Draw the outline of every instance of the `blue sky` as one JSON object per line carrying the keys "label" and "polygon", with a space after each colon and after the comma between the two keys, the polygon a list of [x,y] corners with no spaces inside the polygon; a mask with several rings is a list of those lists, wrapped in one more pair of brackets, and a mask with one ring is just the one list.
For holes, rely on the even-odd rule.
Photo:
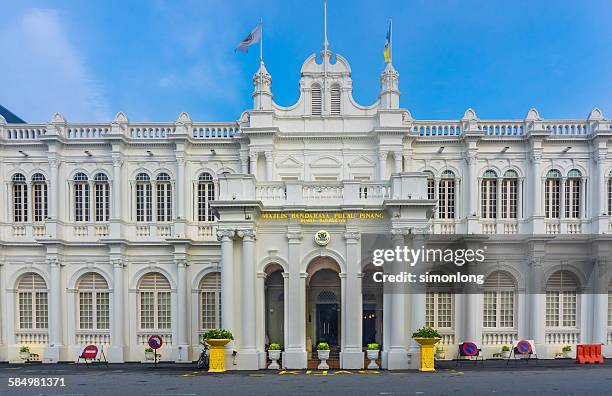
{"label": "blue sky", "polygon": [[[273,79],[273,92],[278,103],[286,106],[297,101],[300,66],[310,53],[321,51],[323,36],[322,0],[212,1],[20,1],[0,0],[3,23],[0,27],[0,102],[29,122],[47,122],[54,111],[62,112],[69,121],[111,121],[116,111],[125,111],[131,121],[172,121],[185,110],[197,121],[235,121],[243,110],[251,107],[252,77],[259,61],[256,47],[247,54],[234,53],[234,47],[263,16],[264,20],[264,59]],[[593,106],[601,108],[606,116],[612,117],[612,0],[562,1],[472,1],[466,0],[414,1],[328,0],[328,34],[331,50],[347,57],[353,71],[353,95],[360,104],[372,104],[377,98],[380,72],[384,69],[382,50],[389,16],[394,17],[394,65],[400,73],[401,105],[419,119],[459,119],[467,107],[473,107],[480,118],[522,119],[530,107],[536,107],[544,118],[585,118]]]}

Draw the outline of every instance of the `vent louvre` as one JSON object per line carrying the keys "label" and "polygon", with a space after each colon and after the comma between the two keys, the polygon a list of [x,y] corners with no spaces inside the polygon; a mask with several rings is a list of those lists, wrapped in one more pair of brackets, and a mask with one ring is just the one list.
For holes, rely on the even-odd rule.
{"label": "vent louvre", "polygon": [[152,272],[145,275],[141,280],[139,284],[139,290],[170,290],[170,285],[166,277],[161,274],[156,272]]}
{"label": "vent louvre", "polygon": [[311,111],[312,115],[316,115],[319,116],[322,114],[321,101],[321,89],[319,85],[313,85],[311,91],[312,100],[311,107]]}
{"label": "vent louvre", "polygon": [[18,290],[34,290],[47,289],[46,283],[44,279],[39,275],[35,273],[29,273],[22,275],[18,283]]}
{"label": "vent louvre", "polygon": [[221,286],[221,278],[219,272],[216,272],[205,275],[201,280],[199,286],[200,290],[211,290],[215,291],[220,290]]}
{"label": "vent louvre", "polygon": [[489,275],[485,281],[484,285],[484,289],[490,291],[494,291],[505,288],[515,288],[515,283],[513,277],[508,272],[504,271],[495,271]]}
{"label": "vent louvre", "polygon": [[577,286],[576,278],[573,273],[567,270],[560,270],[551,275],[547,282],[547,290],[576,290],[578,285]]}
{"label": "vent louvre", "polygon": [[335,86],[331,88],[331,114],[334,115],[340,115],[341,113],[341,92],[339,86]]}
{"label": "vent louvre", "polygon": [[105,279],[99,274],[94,272],[90,272],[85,274],[81,276],[77,284],[77,289],[81,290],[108,289],[108,285]]}

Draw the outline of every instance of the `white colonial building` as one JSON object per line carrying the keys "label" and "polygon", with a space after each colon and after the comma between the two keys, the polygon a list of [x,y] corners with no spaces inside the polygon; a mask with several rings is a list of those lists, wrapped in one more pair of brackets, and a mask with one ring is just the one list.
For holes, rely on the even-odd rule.
{"label": "white colonial building", "polygon": [[[453,358],[458,343],[468,340],[482,344],[488,358],[515,339],[534,339],[540,357],[554,357],[566,344],[603,343],[612,354],[612,155],[609,151],[612,123],[596,108],[583,120],[545,120],[532,108],[523,120],[481,120],[471,108],[458,120],[418,120],[399,106],[398,73],[390,63],[380,76],[381,87],[378,101],[366,107],[353,100],[350,64],[342,57],[323,51],[320,61],[314,54],[302,64],[299,101],[288,108],[274,103],[270,77],[263,64],[254,76],[253,109],[244,111],[238,122],[213,123],[193,121],[183,112],[174,123],[133,123],[121,112],[108,124],[73,124],[57,112],[47,124],[8,124],[0,118],[0,361],[19,361],[19,347],[28,346],[45,362],[74,361],[83,344],[103,345],[111,362],[143,361],[146,341],[152,333],[163,336],[162,359],[183,362],[198,358],[200,335],[207,329],[223,327],[232,331],[236,339],[226,350],[229,369],[266,368],[265,347],[270,342],[282,344],[285,368],[306,368],[315,343],[327,340],[340,368],[363,368],[365,343],[381,343],[383,367],[393,369],[416,367],[418,354],[411,332],[426,324],[439,329],[446,358]],[[374,269],[360,263],[361,234],[368,233],[403,235],[429,232],[436,234],[463,234],[487,241],[486,282],[476,293],[466,294],[432,285],[426,293],[388,294],[367,275]],[[332,236],[326,246],[315,244],[315,232],[324,229]]]}

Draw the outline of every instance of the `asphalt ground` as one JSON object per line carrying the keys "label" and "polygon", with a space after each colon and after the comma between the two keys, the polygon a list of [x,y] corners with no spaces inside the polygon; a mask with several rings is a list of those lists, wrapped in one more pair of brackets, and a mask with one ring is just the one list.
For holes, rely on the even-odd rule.
{"label": "asphalt ground", "polygon": [[[305,370],[234,372],[212,374],[194,369],[194,365],[180,364],[160,364],[158,368],[137,363],[98,365],[87,368],[83,365],[67,364],[44,365],[40,364],[16,365],[0,364],[0,395],[92,395],[133,396],[140,395],[163,396],[220,395],[462,395],[612,395],[612,363],[588,366],[578,365],[569,360],[543,361],[523,362],[487,361],[483,363],[461,362],[458,366],[453,362],[442,362],[435,373],[423,373],[411,371],[333,370],[328,371]],[[54,382],[54,386],[41,386],[41,381]],[[21,386],[9,386],[10,379]],[[40,382],[35,386],[35,378]]]}

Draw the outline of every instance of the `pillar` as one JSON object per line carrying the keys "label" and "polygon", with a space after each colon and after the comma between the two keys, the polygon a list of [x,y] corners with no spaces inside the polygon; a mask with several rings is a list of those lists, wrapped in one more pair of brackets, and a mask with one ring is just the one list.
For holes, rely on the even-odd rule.
{"label": "pillar", "polygon": [[256,331],[255,281],[254,254],[255,234],[254,230],[243,230],[238,232],[238,236],[242,237],[241,293],[241,338],[238,342],[240,346],[238,353],[238,368],[244,370],[257,370],[259,366],[255,335]]}
{"label": "pillar", "polygon": [[272,181],[273,179],[273,158],[272,153],[271,151],[267,151],[263,154],[265,155],[266,163],[266,181]]}
{"label": "pillar", "polygon": [[545,295],[543,289],[543,270],[540,260],[535,260],[530,263],[531,269],[531,279],[532,283],[531,290],[531,310],[530,314],[531,332],[531,337],[534,341],[537,351],[544,356],[545,336],[545,322],[546,318],[545,311]]}
{"label": "pillar", "polygon": [[124,316],[124,264],[122,259],[115,259],[111,261],[113,268],[113,280],[111,332],[111,345],[108,354],[109,361],[115,363],[124,363],[124,327],[125,323]]}
{"label": "pillar", "polygon": [[174,260],[177,267],[177,333],[176,360],[178,362],[190,362],[189,355],[189,348],[188,333],[189,325],[188,302],[189,288],[187,278],[187,268],[188,264],[184,258]]}
{"label": "pillar", "polygon": [[307,274],[300,271],[300,249],[302,236],[301,231],[291,230],[287,233],[288,245],[288,257],[289,271],[285,296],[285,316],[286,320],[285,337],[286,341],[283,359],[284,368],[291,369],[307,369],[306,337],[306,282]]}
{"label": "pillar", "polygon": [[531,187],[533,200],[532,211],[533,216],[543,216],[542,205],[542,197],[541,174],[541,153],[534,153],[532,157],[532,164]]}
{"label": "pillar", "polygon": [[346,232],[344,236],[346,241],[346,276],[344,279],[344,285],[345,291],[342,302],[343,307],[342,312],[343,316],[342,321],[343,327],[341,335],[343,340],[343,346],[340,355],[340,360],[341,368],[348,369],[362,369],[364,364],[364,354],[362,350],[362,284],[360,262],[361,264],[360,253],[361,255],[360,236],[359,232]]}
{"label": "pillar", "polygon": [[402,153],[401,151],[398,151],[394,152],[395,169],[395,173],[401,173],[402,171]]}
{"label": "pillar", "polygon": [[385,180],[385,170],[386,166],[387,152],[382,151],[380,152],[379,153],[379,180]]}
{"label": "pillar", "polygon": [[608,285],[604,282],[607,266],[605,257],[600,257],[595,264],[593,276],[594,285],[593,298],[593,336],[592,343],[607,345],[608,321]]}
{"label": "pillar", "polygon": [[[389,302],[388,306],[383,305],[383,317],[388,317],[389,333],[389,340],[384,340],[383,343],[389,343],[389,347],[387,353],[387,368],[390,370],[409,368],[408,354],[406,350],[405,327],[405,295],[400,287],[397,285],[384,290],[385,293],[389,293],[388,299],[384,302]],[[403,234],[399,233],[393,236],[394,246],[404,246],[404,238]]]}
{"label": "pillar", "polygon": [[44,349],[43,356],[43,363],[57,363],[60,359],[60,348],[63,347],[62,338],[62,329],[63,317],[61,301],[61,268],[57,257],[53,257],[46,260],[49,266],[50,276],[49,312],[48,321],[49,319],[49,345]]}
{"label": "pillar", "polygon": [[[225,229],[217,230],[217,236],[221,243],[221,282],[222,320],[221,327],[233,333],[235,332],[234,319],[234,294],[236,290],[234,282],[234,265],[233,252],[234,230]],[[231,354],[234,347],[234,340],[225,346],[225,357],[226,367],[229,367],[232,358]]]}

